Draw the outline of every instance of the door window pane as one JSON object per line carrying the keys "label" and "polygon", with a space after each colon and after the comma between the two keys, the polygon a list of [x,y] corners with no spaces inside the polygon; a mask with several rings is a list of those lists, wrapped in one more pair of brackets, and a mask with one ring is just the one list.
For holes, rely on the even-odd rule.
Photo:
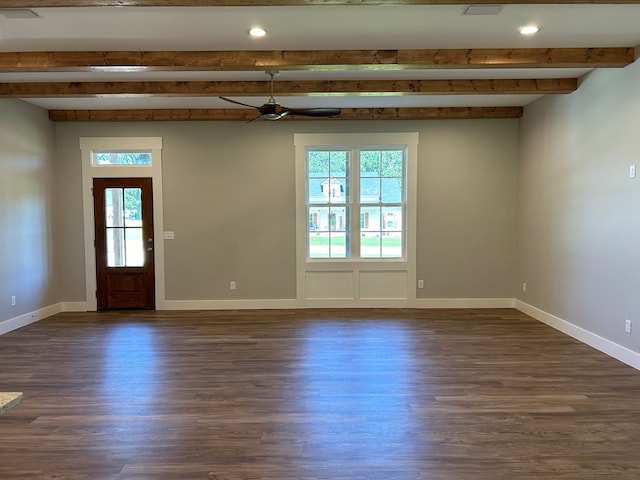
{"label": "door window pane", "polygon": [[107,246],[107,267],[126,267],[125,256],[124,228],[107,228],[106,234]]}
{"label": "door window pane", "polygon": [[135,267],[144,265],[145,255],[143,238],[142,199],[142,188],[106,188],[105,193],[105,208],[107,255],[107,267]]}
{"label": "door window pane", "polygon": [[124,226],[124,213],[123,190],[122,188],[107,188],[105,191],[105,203],[106,227],[120,227]]}
{"label": "door window pane", "polygon": [[142,197],[141,199],[142,192],[140,188],[124,188],[124,224],[128,227],[140,227],[142,224]]}
{"label": "door window pane", "polygon": [[143,266],[144,264],[144,245],[142,232],[142,228],[126,228],[126,266],[130,267]]}

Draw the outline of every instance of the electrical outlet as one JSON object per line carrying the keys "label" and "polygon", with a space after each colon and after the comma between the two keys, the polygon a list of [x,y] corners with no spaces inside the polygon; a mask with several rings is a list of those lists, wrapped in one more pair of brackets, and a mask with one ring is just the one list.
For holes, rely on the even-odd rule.
{"label": "electrical outlet", "polygon": [[631,320],[627,320],[629,319],[625,320],[625,331],[627,334],[631,334],[632,328],[632,324]]}
{"label": "electrical outlet", "polygon": [[522,292],[526,292],[527,290],[527,284],[528,283],[524,282],[522,284]]}
{"label": "electrical outlet", "polygon": [[236,290],[236,282],[234,281],[230,281],[230,282],[229,286],[230,290]]}
{"label": "electrical outlet", "polygon": [[16,306],[16,296],[11,296],[10,302],[11,300],[11,306]]}
{"label": "electrical outlet", "polygon": [[419,289],[423,289],[424,287],[424,280],[420,279],[419,281],[418,279],[418,287]]}

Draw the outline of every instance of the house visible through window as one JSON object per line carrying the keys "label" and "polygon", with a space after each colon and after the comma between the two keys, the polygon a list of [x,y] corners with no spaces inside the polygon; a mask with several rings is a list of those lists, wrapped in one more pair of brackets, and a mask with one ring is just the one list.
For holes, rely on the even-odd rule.
{"label": "house visible through window", "polygon": [[307,216],[309,220],[308,230],[307,253],[309,259],[332,258],[403,258],[405,254],[404,242],[406,198],[405,192],[406,148],[393,147],[340,148],[307,148],[306,154]]}

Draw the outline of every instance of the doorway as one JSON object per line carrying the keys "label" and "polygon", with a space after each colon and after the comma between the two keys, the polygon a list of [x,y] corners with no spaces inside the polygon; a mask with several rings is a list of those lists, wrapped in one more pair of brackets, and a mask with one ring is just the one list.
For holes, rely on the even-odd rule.
{"label": "doorway", "polygon": [[154,257],[155,253],[153,215],[153,183],[151,178],[93,178],[93,187],[95,238],[96,290],[97,306],[98,310],[115,309],[155,309],[155,284]]}

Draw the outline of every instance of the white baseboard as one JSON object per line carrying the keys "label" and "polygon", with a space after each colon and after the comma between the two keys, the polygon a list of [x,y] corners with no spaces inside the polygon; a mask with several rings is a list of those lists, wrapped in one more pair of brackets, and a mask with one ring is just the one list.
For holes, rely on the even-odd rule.
{"label": "white baseboard", "polygon": [[415,304],[415,308],[422,308],[426,309],[431,308],[514,308],[514,298],[429,298],[427,299],[416,299]]}
{"label": "white baseboard", "polygon": [[297,308],[306,309],[304,308],[320,309],[324,308],[328,309],[335,308],[353,309],[364,308],[408,308],[407,299],[360,299],[338,298],[334,299],[328,298],[313,298],[300,301]]}
{"label": "white baseboard", "polygon": [[85,312],[89,311],[88,303],[83,301],[84,302],[62,302],[62,312]]}
{"label": "white baseboard", "polygon": [[63,312],[62,303],[58,303],[53,305],[34,311],[0,322],[0,335],[7,333],[30,324],[59,313]]}
{"label": "white baseboard", "polygon": [[291,309],[299,307],[295,299],[257,299],[255,300],[166,300],[160,304],[156,305],[157,310],[240,310],[244,309],[248,310],[263,309]]}
{"label": "white baseboard", "polygon": [[515,308],[539,321],[548,325],[592,347],[640,371],[640,354],[569,322],[530,305],[516,299],[515,302]]}
{"label": "white baseboard", "polygon": [[510,298],[447,298],[445,299],[418,299],[414,301],[408,301],[403,299],[311,299],[300,301],[293,299],[234,300],[167,300],[156,306],[158,310],[223,310],[256,309],[334,308],[466,308],[514,308],[514,299]]}

